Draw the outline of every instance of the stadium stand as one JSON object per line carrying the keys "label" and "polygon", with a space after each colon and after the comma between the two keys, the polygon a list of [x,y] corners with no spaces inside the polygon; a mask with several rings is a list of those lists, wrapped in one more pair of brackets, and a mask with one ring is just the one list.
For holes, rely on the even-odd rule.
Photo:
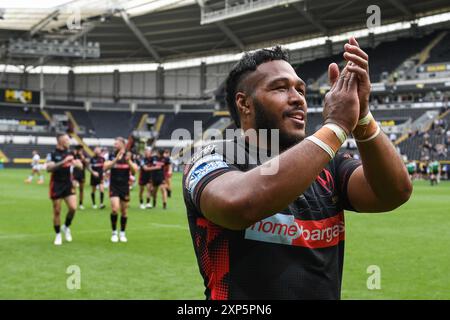
{"label": "stadium stand", "polygon": [[11,144],[5,143],[7,144],[0,144],[0,148],[6,156],[10,159],[24,159],[30,159],[33,150],[37,150],[40,155],[41,159],[45,160],[47,154],[51,152],[54,148],[54,146],[50,145],[26,144]]}
{"label": "stadium stand", "polygon": [[450,32],[447,31],[447,33],[441,41],[430,51],[430,55],[427,61],[425,62],[429,63],[433,63],[448,62],[450,61]]}

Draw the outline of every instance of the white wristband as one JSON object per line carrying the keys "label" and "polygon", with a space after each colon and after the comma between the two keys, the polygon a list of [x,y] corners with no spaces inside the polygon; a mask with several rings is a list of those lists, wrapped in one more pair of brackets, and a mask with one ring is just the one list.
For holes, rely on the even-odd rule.
{"label": "white wristband", "polygon": [[345,131],[339,126],[335,124],[329,123],[330,124],[325,124],[324,127],[326,127],[333,131],[341,143],[342,145],[347,139],[347,135]]}
{"label": "white wristband", "polygon": [[379,135],[381,131],[380,126],[377,126],[377,130],[376,131],[373,135],[366,139],[360,140],[359,140],[355,138],[355,141],[358,142],[362,143],[363,142],[367,142],[374,139]]}
{"label": "white wristband", "polygon": [[359,120],[357,124],[357,126],[363,125],[367,125],[373,118],[373,116],[370,111],[369,111],[367,115]]}
{"label": "white wristband", "polygon": [[318,138],[314,136],[310,136],[304,139],[311,141],[325,151],[330,157],[330,159],[333,159],[335,155],[335,153],[331,147],[327,144]]}

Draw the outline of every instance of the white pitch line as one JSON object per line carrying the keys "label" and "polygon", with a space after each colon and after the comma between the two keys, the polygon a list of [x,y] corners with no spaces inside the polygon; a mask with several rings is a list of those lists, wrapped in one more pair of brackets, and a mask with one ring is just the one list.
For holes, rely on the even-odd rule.
{"label": "white pitch line", "polygon": [[[0,239],[16,239],[32,237],[36,237],[47,236],[52,235],[52,232],[48,232],[44,233],[21,234],[0,234]],[[188,227],[176,224],[166,224],[154,223],[150,223],[149,226],[156,228],[173,228],[183,230],[188,230]],[[101,233],[99,232],[109,232],[112,230],[110,229],[96,229],[92,230],[88,230],[74,231],[75,235],[78,234]],[[132,228],[133,231],[144,231],[150,229],[148,228]]]}

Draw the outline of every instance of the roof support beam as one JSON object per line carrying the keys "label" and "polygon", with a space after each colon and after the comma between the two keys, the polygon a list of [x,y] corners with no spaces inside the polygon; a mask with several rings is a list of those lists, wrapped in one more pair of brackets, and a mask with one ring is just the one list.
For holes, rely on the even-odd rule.
{"label": "roof support beam", "polygon": [[46,26],[61,13],[60,12],[59,10],[55,10],[41,20],[33,26],[31,28],[29,33],[31,37],[33,36],[41,30]]}
{"label": "roof support beam", "polygon": [[315,18],[313,14],[306,10],[302,8],[301,7],[298,3],[294,3],[296,4],[293,4],[294,8],[307,20],[315,27],[321,31],[322,33],[326,34],[328,33],[328,29],[319,21]]}
{"label": "roof support beam", "polygon": [[219,21],[215,23],[227,37],[242,51],[245,51],[245,48],[243,43],[242,42],[231,30],[223,21]]}
{"label": "roof support beam", "polygon": [[151,45],[136,25],[130,18],[127,13],[123,10],[121,10],[120,13],[122,18],[126,24],[138,39],[145,48],[151,55],[155,60],[156,62],[160,63],[161,61],[160,55],[158,53]]}
{"label": "roof support beam", "polygon": [[412,19],[414,15],[412,11],[405,6],[401,1],[402,0],[389,0],[390,3],[396,8],[403,13],[409,18]]}
{"label": "roof support beam", "polygon": [[350,0],[343,3],[343,4],[336,8],[321,15],[322,20],[323,19],[334,14],[338,12],[340,12],[345,8],[358,1],[359,0]]}

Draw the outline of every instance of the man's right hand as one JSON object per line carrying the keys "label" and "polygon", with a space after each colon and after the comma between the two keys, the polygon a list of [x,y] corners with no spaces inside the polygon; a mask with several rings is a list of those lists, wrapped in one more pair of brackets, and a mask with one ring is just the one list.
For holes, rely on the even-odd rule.
{"label": "man's right hand", "polygon": [[323,112],[322,113],[325,124],[330,123],[336,124],[346,131],[347,134],[353,131],[357,124],[359,117],[360,109],[359,111],[358,86],[358,79],[356,75],[345,68],[339,74],[339,67],[333,62],[329,67],[328,73],[331,86],[330,91],[325,95]]}

